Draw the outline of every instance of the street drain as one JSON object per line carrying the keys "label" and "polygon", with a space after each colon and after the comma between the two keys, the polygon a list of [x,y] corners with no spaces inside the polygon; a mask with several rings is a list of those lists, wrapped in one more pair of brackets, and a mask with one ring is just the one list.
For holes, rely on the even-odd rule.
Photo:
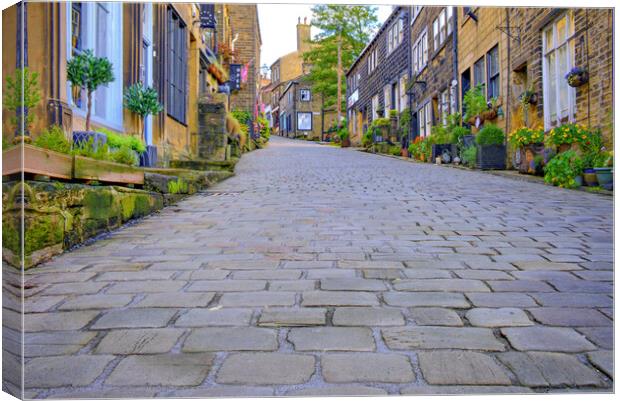
{"label": "street drain", "polygon": [[235,196],[240,194],[244,191],[204,191],[205,196]]}

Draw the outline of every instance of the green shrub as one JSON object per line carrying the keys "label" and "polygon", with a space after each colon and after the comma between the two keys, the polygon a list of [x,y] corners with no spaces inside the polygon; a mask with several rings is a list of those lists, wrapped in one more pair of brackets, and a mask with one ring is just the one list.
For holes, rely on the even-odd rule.
{"label": "green shrub", "polygon": [[410,110],[409,108],[405,108],[400,114],[399,119],[399,125],[401,138],[403,136],[407,136],[410,130],[411,116]]}
{"label": "green shrub", "polygon": [[94,138],[90,137],[88,141],[84,141],[79,144],[74,145],[71,151],[71,154],[74,155],[92,158],[98,160],[111,160],[109,152],[109,148],[107,144],[99,145],[95,147],[94,144]]}
{"label": "green shrub", "polygon": [[367,148],[371,146],[373,142],[373,133],[374,129],[369,129],[363,134],[362,138],[361,143],[363,147]]}
{"label": "green shrub", "polygon": [[505,136],[503,130],[497,126],[493,124],[485,124],[481,130],[476,134],[476,143],[481,146],[498,145],[503,145]]}
{"label": "green shrub", "polygon": [[130,134],[118,134],[110,130],[103,128],[97,129],[97,131],[106,135],[107,139],[107,143],[110,148],[120,148],[124,146],[128,147],[139,153],[142,153],[146,151],[146,146],[144,142],[138,137]]}
{"label": "green shrub", "polygon": [[477,149],[475,146],[471,146],[462,151],[462,159],[463,163],[469,166],[473,166],[476,164],[477,154]]}
{"label": "green shrub", "polygon": [[33,143],[35,146],[66,154],[70,154],[71,150],[71,143],[66,137],[64,133],[61,128],[57,125],[52,125],[33,141]]}
{"label": "green shrub", "polygon": [[374,120],[373,120],[370,126],[373,127],[389,127],[391,124],[391,122],[389,118],[378,118]]}
{"label": "green shrub", "polygon": [[565,152],[558,154],[545,165],[544,170],[545,174],[544,179],[546,183],[565,188],[574,188],[579,185],[575,182],[575,177],[576,177],[582,174],[584,166],[583,160],[579,157],[575,151],[570,150]]}
{"label": "green shrub", "polygon": [[178,177],[177,181],[169,181],[168,184],[168,192],[172,194],[185,193],[189,192],[188,191],[188,184],[183,179],[179,178]]}
{"label": "green shrub", "polygon": [[7,150],[15,146],[11,141],[9,141],[3,134],[2,139],[2,151]]}
{"label": "green shrub", "polygon": [[451,133],[451,138],[450,142],[453,144],[459,144],[459,145],[463,143],[463,137],[472,134],[470,130],[464,127],[460,126],[455,126],[457,127],[454,127]]}
{"label": "green shrub", "polygon": [[114,149],[110,153],[110,159],[115,162],[132,166],[138,165],[139,161],[138,157],[135,151],[129,146],[124,145]]}
{"label": "green shrub", "polygon": [[398,145],[391,145],[388,151],[389,153],[390,154],[394,156],[400,156],[401,154],[401,147]]}
{"label": "green shrub", "polygon": [[448,128],[442,125],[439,125],[431,127],[431,135],[428,140],[433,144],[447,144],[451,143],[451,134]]}
{"label": "green shrub", "polygon": [[390,118],[394,118],[398,117],[398,111],[393,109],[389,111],[389,116]]}
{"label": "green shrub", "polygon": [[346,126],[344,126],[338,131],[338,135],[341,141],[343,141],[349,138],[349,134],[348,130]]}
{"label": "green shrub", "polygon": [[9,119],[15,128],[21,132],[22,119],[17,116],[18,110],[25,108],[30,110],[26,117],[24,122],[26,130],[30,128],[36,115],[31,111],[40,103],[41,97],[39,83],[39,74],[36,72],[32,72],[26,67],[16,69],[13,76],[6,76],[6,88],[4,94],[3,105],[9,112]]}
{"label": "green shrub", "polygon": [[472,118],[480,115],[480,114],[488,109],[485,95],[484,94],[484,90],[482,84],[480,84],[472,88],[467,91],[463,99],[463,107],[465,111],[465,115],[464,117],[465,121],[469,121]]}

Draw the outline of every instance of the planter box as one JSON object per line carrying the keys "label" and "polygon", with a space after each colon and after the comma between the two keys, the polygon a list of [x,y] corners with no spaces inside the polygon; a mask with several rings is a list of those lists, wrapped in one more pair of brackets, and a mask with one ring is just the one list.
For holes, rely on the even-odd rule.
{"label": "planter box", "polygon": [[97,160],[90,158],[79,156],[74,156],[73,171],[73,176],[75,179],[92,180],[113,183],[133,184],[144,185],[144,173],[141,169],[113,162]]}
{"label": "planter box", "polygon": [[477,146],[477,158],[476,167],[479,169],[506,169],[506,145],[489,145],[487,146]]}
{"label": "planter box", "polygon": [[436,157],[441,156],[446,149],[450,154],[451,160],[455,157],[456,153],[456,146],[452,144],[433,144],[432,147],[432,152],[431,161],[435,161]]}
{"label": "planter box", "polygon": [[[26,144],[19,144],[8,150],[3,153],[3,176],[24,172],[27,173],[43,175],[56,178],[67,179],[72,179],[73,160],[72,156]],[[23,170],[22,167],[22,149],[23,151]]]}

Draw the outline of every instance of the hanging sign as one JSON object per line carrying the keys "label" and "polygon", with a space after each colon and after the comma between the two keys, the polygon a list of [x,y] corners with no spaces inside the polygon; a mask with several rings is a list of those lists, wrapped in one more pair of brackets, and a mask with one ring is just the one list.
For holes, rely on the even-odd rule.
{"label": "hanging sign", "polygon": [[231,90],[239,90],[241,87],[241,71],[242,67],[241,64],[230,64],[230,84]]}
{"label": "hanging sign", "polygon": [[207,28],[212,28],[212,29],[216,28],[216,24],[215,11],[214,4],[200,4],[200,28],[206,29]]}

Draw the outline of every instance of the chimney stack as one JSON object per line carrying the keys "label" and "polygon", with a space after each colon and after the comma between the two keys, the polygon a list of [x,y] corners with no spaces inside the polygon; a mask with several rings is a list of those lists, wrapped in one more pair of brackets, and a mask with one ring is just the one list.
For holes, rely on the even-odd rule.
{"label": "chimney stack", "polygon": [[309,42],[311,38],[311,25],[307,23],[307,17],[304,17],[303,25],[301,22],[301,18],[299,16],[297,27],[297,52],[305,52],[310,50],[310,44]]}

